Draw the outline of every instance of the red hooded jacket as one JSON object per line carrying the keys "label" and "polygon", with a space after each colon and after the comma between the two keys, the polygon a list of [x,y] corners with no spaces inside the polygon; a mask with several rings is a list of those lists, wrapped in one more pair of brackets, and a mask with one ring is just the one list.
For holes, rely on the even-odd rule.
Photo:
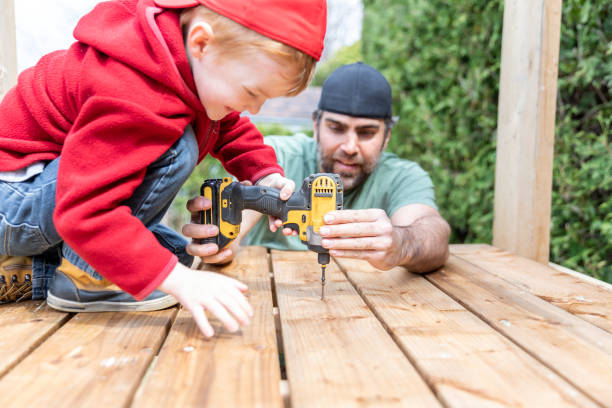
{"label": "red hooded jacket", "polygon": [[220,121],[210,121],[199,101],[183,43],[178,11],[160,9],[150,0],[119,0],[99,4],[79,22],[74,32],[77,41],[67,50],[54,52],[43,57],[36,66],[22,72],[16,87],[10,90],[0,104],[0,171],[18,170],[40,160],[51,160],[61,155],[57,184],[54,223],[59,234],[80,256],[101,274],[138,299],[144,298],[166,278],[177,262],[177,257],[161,246],[151,232],[122,204],[142,182],[147,168],[176,142],[190,122],[194,127],[199,147],[199,162],[209,153],[220,160],[228,171],[239,179],[253,181],[270,173],[281,172],[273,150],[265,145],[261,135],[248,119],[233,112]]}

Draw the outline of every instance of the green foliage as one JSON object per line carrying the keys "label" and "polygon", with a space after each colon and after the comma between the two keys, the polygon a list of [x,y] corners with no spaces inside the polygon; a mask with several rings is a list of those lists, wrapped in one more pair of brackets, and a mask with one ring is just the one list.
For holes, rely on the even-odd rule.
{"label": "green foliage", "polygon": [[282,125],[278,124],[272,124],[266,123],[264,124],[256,124],[257,128],[264,136],[269,135],[291,135],[295,133],[292,130]]}
{"label": "green foliage", "polygon": [[553,178],[553,193],[551,247],[551,259],[568,267],[586,272],[598,278],[612,282],[612,148],[610,144],[612,137],[612,54],[612,3],[573,0],[563,2],[563,24],[559,65],[559,94],[557,100],[557,120],[555,144],[555,164]]}
{"label": "green foliage", "polygon": [[343,65],[361,60],[362,60],[361,48],[362,48],[360,40],[351,45],[343,47],[334,53],[332,57],[323,63],[318,65],[312,83],[313,86],[321,86],[327,77],[336,69]]}
{"label": "green foliage", "polygon": [[[453,227],[452,242],[490,242],[492,229],[495,146],[503,13],[502,0],[451,2],[440,0],[364,0],[363,60],[381,70],[391,83],[394,93],[394,109],[401,119],[393,134],[389,149],[401,156],[418,162],[431,174],[437,189],[437,199],[441,212]],[[610,147],[612,123],[612,3],[592,0],[565,0],[563,6],[554,172],[551,242],[551,261],[569,267],[612,282],[612,153]]]}

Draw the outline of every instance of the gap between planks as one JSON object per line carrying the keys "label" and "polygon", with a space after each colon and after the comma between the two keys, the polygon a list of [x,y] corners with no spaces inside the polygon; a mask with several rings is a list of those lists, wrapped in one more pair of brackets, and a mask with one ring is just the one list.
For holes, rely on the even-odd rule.
{"label": "gap between planks", "polygon": [[345,406],[359,406],[371,404],[378,406],[441,406],[440,402],[363,299],[334,262],[328,268],[328,291],[325,303],[320,301],[320,268],[311,254],[304,252],[294,252],[272,251],[287,360],[287,372],[291,390],[292,403],[294,407],[331,406],[338,404]]}
{"label": "gap between planks", "polygon": [[188,310],[182,310],[161,349],[155,366],[146,382],[138,389],[132,402],[133,407],[157,405],[182,406],[271,406],[282,407],[280,372],[270,285],[270,270],[265,248],[249,247],[240,251],[232,263],[224,267],[206,267],[207,271],[220,272],[249,285],[248,296],[256,314],[250,324],[237,333],[228,333],[220,321],[209,314],[209,319],[215,330],[215,336],[209,339],[203,336]]}
{"label": "gap between planks", "polygon": [[[456,255],[451,255],[445,266],[438,272],[426,275],[426,279],[437,288],[531,356],[601,406],[607,406],[612,399],[612,393],[606,385],[591,381],[589,375],[604,378],[610,373],[604,367],[609,360],[612,341],[606,331],[531,293],[513,283],[501,279],[494,273]],[[481,309],[480,300],[469,299],[476,288],[465,288],[471,284],[478,285],[477,289],[488,291],[493,298],[508,295],[519,301],[512,304],[519,317],[523,314],[534,315],[547,330],[541,332],[547,340],[534,336],[528,341],[527,334],[535,334],[529,324],[512,318],[500,318],[499,311],[491,309],[485,314]],[[567,341],[570,353],[560,353],[554,359],[551,355],[553,349],[558,352],[566,350],[559,344]],[[468,279],[469,274],[480,274],[481,279]],[[584,369],[582,362],[587,364],[590,369]],[[556,317],[560,319],[558,323]]]}
{"label": "gap between planks", "polygon": [[[37,301],[28,301],[21,303],[7,304],[2,306],[3,310],[2,317],[0,321],[0,327],[4,326],[0,353],[0,380],[72,318],[75,314],[55,311],[48,306],[44,300]],[[10,350],[11,355],[18,349],[16,356],[8,362],[9,356],[2,355]],[[13,312],[16,316],[7,322],[2,321]],[[34,340],[28,343],[27,339],[34,336]],[[44,326],[40,329],[41,321]]]}
{"label": "gap between planks", "polygon": [[334,262],[350,284],[352,285],[357,293],[379,321],[385,330],[407,359],[424,381],[429,388],[432,394],[436,395],[441,405],[448,408],[444,400],[439,397],[434,386],[430,381],[428,377],[403,345],[400,340],[395,334],[381,315],[378,309],[363,292],[361,287],[350,277],[346,268],[333,257]]}
{"label": "gap between planks", "polygon": [[124,406],[129,401],[161,343],[169,331],[169,317],[177,311],[173,309],[153,312],[123,312],[83,313],[77,314],[45,341],[0,381],[0,388],[4,389],[1,397],[6,401],[18,401],[22,405],[57,405],[101,406],[105,405]]}
{"label": "gap between planks", "polygon": [[[558,376],[546,366],[509,340],[501,333],[419,275],[407,273],[403,267],[388,271],[378,271],[367,263],[342,259],[341,263],[346,269],[354,285],[369,299],[371,307],[392,331],[393,337],[422,376],[435,390],[440,401],[452,407],[467,406],[488,406],[492,403],[511,406],[533,405],[536,401],[543,406],[593,406],[592,401],[578,393],[576,388]],[[506,366],[511,361],[513,366]]]}
{"label": "gap between planks", "polygon": [[273,305],[274,321],[276,337],[280,375],[281,380],[279,384],[280,391],[284,408],[291,408],[291,392],[289,383],[287,377],[284,346],[282,332],[282,326],[280,320],[280,312],[278,307],[278,303],[272,258],[269,247],[266,251],[267,256],[270,280],[271,290]]}
{"label": "gap between planks", "polygon": [[[541,264],[486,244],[452,244],[451,249],[452,254],[523,290],[532,294],[612,334],[612,285],[560,267]],[[525,273],[529,269],[529,274]]]}

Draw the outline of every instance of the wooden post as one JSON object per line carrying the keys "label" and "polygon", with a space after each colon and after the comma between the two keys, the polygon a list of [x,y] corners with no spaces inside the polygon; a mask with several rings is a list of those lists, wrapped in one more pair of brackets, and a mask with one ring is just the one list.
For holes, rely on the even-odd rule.
{"label": "wooden post", "polygon": [[506,0],[504,12],[498,122],[493,235],[493,245],[500,248],[543,263],[548,263],[549,255],[553,153],[561,13],[561,0]]}
{"label": "wooden post", "polygon": [[14,4],[13,0],[0,0],[0,100],[9,89],[16,84],[17,76],[17,64],[16,41],[16,28],[15,21]]}

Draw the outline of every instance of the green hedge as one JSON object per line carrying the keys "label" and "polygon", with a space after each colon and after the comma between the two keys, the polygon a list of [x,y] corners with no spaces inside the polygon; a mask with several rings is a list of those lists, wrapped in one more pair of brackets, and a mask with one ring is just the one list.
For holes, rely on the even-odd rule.
{"label": "green hedge", "polygon": [[[380,69],[390,81],[394,91],[394,110],[401,118],[392,138],[389,149],[404,157],[417,161],[430,173],[437,187],[437,199],[442,213],[453,227],[452,242],[491,242],[496,131],[503,10],[503,2],[499,0],[475,0],[459,2],[436,0],[365,0],[362,48],[364,61]],[[592,0],[565,0],[563,6],[552,206],[551,261],[612,282],[612,154],[610,143],[612,126],[612,3]]]}

